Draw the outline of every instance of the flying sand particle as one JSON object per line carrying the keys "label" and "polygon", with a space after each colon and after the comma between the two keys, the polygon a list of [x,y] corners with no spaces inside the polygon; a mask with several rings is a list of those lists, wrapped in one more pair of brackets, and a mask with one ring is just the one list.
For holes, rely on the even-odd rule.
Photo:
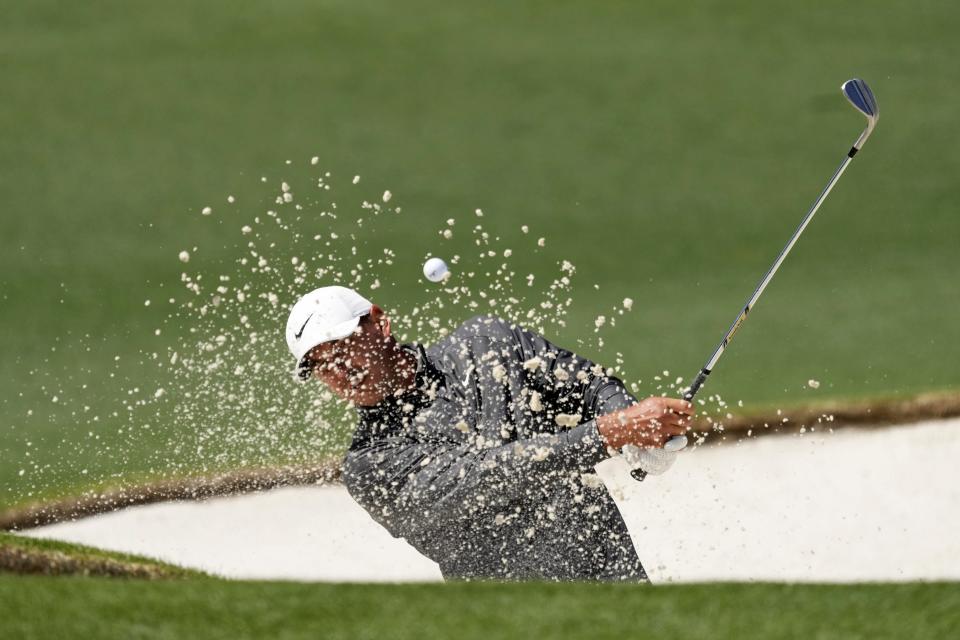
{"label": "flying sand particle", "polygon": [[580,422],[581,416],[578,414],[570,414],[558,413],[555,418],[555,422],[558,426],[565,427],[572,427],[577,426]]}
{"label": "flying sand particle", "polygon": [[542,367],[543,361],[539,356],[535,356],[523,362],[523,368],[528,371],[533,371]]}
{"label": "flying sand particle", "polygon": [[536,391],[532,391],[530,395],[529,405],[531,410],[535,412],[539,412],[543,410],[543,406],[540,393]]}

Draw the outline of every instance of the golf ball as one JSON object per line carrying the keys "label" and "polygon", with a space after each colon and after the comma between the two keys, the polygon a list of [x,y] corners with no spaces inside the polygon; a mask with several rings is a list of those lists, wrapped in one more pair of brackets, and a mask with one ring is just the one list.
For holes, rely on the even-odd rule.
{"label": "golf ball", "polygon": [[435,257],[430,257],[425,263],[423,267],[424,276],[431,282],[441,282],[449,276],[449,270],[446,263],[441,258]]}

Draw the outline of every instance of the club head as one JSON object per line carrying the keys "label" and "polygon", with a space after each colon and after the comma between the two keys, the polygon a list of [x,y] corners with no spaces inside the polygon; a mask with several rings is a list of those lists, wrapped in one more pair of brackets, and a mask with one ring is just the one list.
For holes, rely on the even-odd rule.
{"label": "club head", "polygon": [[875,126],[879,118],[879,108],[876,99],[866,82],[858,78],[854,78],[843,83],[841,90],[850,103],[868,119],[867,127],[854,146],[857,150],[863,145]]}

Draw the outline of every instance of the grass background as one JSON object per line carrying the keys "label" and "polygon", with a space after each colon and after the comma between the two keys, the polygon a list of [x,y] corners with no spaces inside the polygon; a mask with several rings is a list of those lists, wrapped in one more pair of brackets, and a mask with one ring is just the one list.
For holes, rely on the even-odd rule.
{"label": "grass background", "polygon": [[[279,180],[307,186],[328,169],[344,211],[390,188],[405,214],[367,241],[404,248],[397,283],[375,296],[388,307],[404,308],[431,295],[417,278],[423,254],[440,246],[436,232],[450,216],[469,226],[474,208],[483,208],[485,227],[514,249],[516,270],[549,278],[562,258],[578,265],[574,307],[557,341],[572,345],[593,329],[593,319],[627,296],[637,300],[633,312],[606,334],[606,347],[584,344],[585,354],[606,362],[622,351],[629,374],[649,384],[654,373],[694,374],[864,124],[837,91],[842,81],[856,75],[869,80],[882,107],[879,127],[791,256],[712,379],[710,388],[754,411],[831,399],[885,397],[956,387],[960,381],[960,302],[956,282],[960,156],[953,137],[958,88],[958,7],[948,3],[645,2],[401,3],[282,0],[268,2],[1,2],[0,205],[0,507],[102,483],[201,468],[202,456],[170,448],[169,443],[209,427],[201,413],[186,419],[161,418],[132,435],[124,398],[159,386],[144,354],[164,351],[190,331],[173,321],[158,338],[159,302],[181,293],[178,251],[197,247],[190,268],[210,275],[237,255],[238,226],[269,208]],[[256,440],[258,424],[247,424],[246,448],[223,465],[282,461],[295,455]],[[283,379],[251,375],[243,383],[262,392],[264,407]],[[299,457],[335,451],[346,442],[342,430]],[[311,435],[307,425],[269,436],[291,442]],[[460,225],[447,252],[471,249]],[[284,357],[279,325],[264,349]],[[228,447],[227,439],[211,438],[206,452]],[[219,414],[229,431],[230,405]],[[364,180],[348,192],[354,173]]]}
{"label": "grass background", "polygon": [[114,581],[96,579],[17,577],[0,575],[0,628],[10,636],[27,639],[76,637],[119,638],[411,638],[475,638],[560,637],[781,638],[811,637],[820,639],[949,638],[959,622],[960,587],[950,584],[801,585],[727,584],[649,587],[632,585],[548,584],[338,585],[181,580],[168,582]]}

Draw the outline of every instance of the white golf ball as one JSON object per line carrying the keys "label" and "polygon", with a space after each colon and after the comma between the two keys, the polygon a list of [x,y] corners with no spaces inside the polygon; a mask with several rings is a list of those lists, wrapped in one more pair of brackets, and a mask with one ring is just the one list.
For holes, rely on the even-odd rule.
{"label": "white golf ball", "polygon": [[424,275],[430,282],[441,282],[449,276],[449,270],[446,263],[441,258],[435,257],[431,257],[424,263],[423,270]]}

